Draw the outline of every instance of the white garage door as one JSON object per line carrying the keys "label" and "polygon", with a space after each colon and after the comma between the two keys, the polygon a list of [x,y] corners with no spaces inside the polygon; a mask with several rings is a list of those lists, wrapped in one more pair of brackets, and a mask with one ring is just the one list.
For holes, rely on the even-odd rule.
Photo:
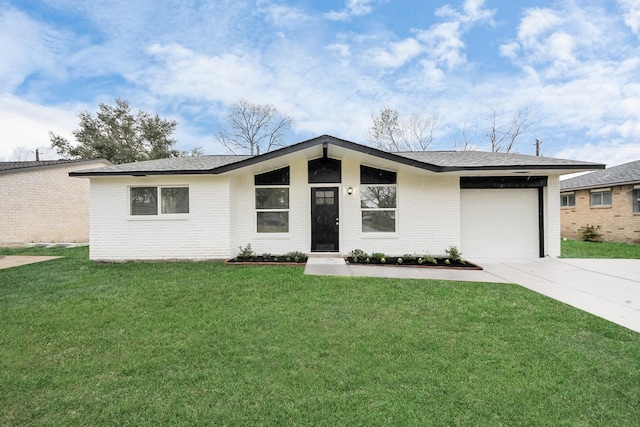
{"label": "white garage door", "polygon": [[530,258],[539,257],[538,194],[538,189],[461,189],[461,251],[464,257]]}

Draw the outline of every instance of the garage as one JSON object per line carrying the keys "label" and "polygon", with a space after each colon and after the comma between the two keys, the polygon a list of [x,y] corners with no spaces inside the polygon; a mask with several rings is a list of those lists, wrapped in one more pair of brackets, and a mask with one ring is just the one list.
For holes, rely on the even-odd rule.
{"label": "garage", "polygon": [[541,253],[541,231],[538,188],[462,188],[461,193],[461,251],[466,258],[487,258],[491,257],[510,258],[532,258],[539,257]]}

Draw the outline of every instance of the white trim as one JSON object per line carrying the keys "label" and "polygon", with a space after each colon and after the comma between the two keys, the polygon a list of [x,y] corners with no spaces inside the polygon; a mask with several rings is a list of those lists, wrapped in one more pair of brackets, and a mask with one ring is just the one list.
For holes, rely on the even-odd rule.
{"label": "white trim", "polygon": [[592,193],[607,192],[611,192],[611,188],[600,188],[598,189],[591,189],[590,192]]}

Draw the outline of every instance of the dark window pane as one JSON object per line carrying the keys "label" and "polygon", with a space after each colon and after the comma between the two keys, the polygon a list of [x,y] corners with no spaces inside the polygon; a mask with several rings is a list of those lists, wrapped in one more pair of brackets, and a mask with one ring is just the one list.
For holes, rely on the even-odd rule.
{"label": "dark window pane", "polygon": [[361,189],[361,208],[368,208],[372,209],[379,208],[396,208],[396,186],[363,186]]}
{"label": "dark window pane", "polygon": [[634,190],[633,193],[633,212],[638,213],[640,212],[640,190]]}
{"label": "dark window pane", "polygon": [[360,168],[361,181],[360,179],[361,184],[396,184],[397,174],[394,172],[384,170],[361,165]]}
{"label": "dark window pane", "polygon": [[320,159],[315,159],[308,162],[308,183],[341,183],[341,161],[339,160],[328,158],[318,158]]}
{"label": "dark window pane", "polygon": [[395,232],[395,211],[362,211],[362,232]]}
{"label": "dark window pane", "polygon": [[289,209],[289,188],[255,188],[256,196],[256,209]]}
{"label": "dark window pane", "polygon": [[157,187],[132,187],[130,191],[131,211],[131,215],[158,215],[157,191]]}
{"label": "dark window pane", "polygon": [[564,194],[566,195],[561,195],[561,207],[570,207],[575,206],[575,194]]}
{"label": "dark window pane", "polygon": [[290,172],[289,167],[283,168],[261,174],[255,176],[255,185],[290,185]]}
{"label": "dark window pane", "polygon": [[284,233],[288,232],[289,219],[288,212],[267,212],[263,211],[261,212],[257,212],[257,231],[260,233]]}
{"label": "dark window pane", "polygon": [[189,213],[189,187],[181,187],[179,188],[161,188],[161,211],[163,214],[182,213]]}

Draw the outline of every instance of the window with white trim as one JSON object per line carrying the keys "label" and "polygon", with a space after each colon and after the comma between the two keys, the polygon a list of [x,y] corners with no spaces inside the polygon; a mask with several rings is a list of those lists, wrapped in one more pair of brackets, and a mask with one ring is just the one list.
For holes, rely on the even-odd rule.
{"label": "window with white trim", "polygon": [[255,176],[255,198],[256,220],[256,229],[258,233],[287,233],[289,229],[289,167],[280,169]]}
{"label": "window with white trim", "polygon": [[183,214],[189,213],[189,187],[142,186],[130,187],[130,216],[149,216],[160,215]]}
{"label": "window with white trim", "polygon": [[360,198],[362,226],[362,232],[376,232],[391,233],[396,232],[397,198],[396,173],[365,166],[361,166],[361,177]]}
{"label": "window with white trim", "polygon": [[575,193],[566,193],[560,195],[561,203],[561,207],[575,207]]}
{"label": "window with white trim", "polygon": [[595,191],[591,192],[591,207],[606,206],[612,206],[612,193],[609,189],[605,191]]}

